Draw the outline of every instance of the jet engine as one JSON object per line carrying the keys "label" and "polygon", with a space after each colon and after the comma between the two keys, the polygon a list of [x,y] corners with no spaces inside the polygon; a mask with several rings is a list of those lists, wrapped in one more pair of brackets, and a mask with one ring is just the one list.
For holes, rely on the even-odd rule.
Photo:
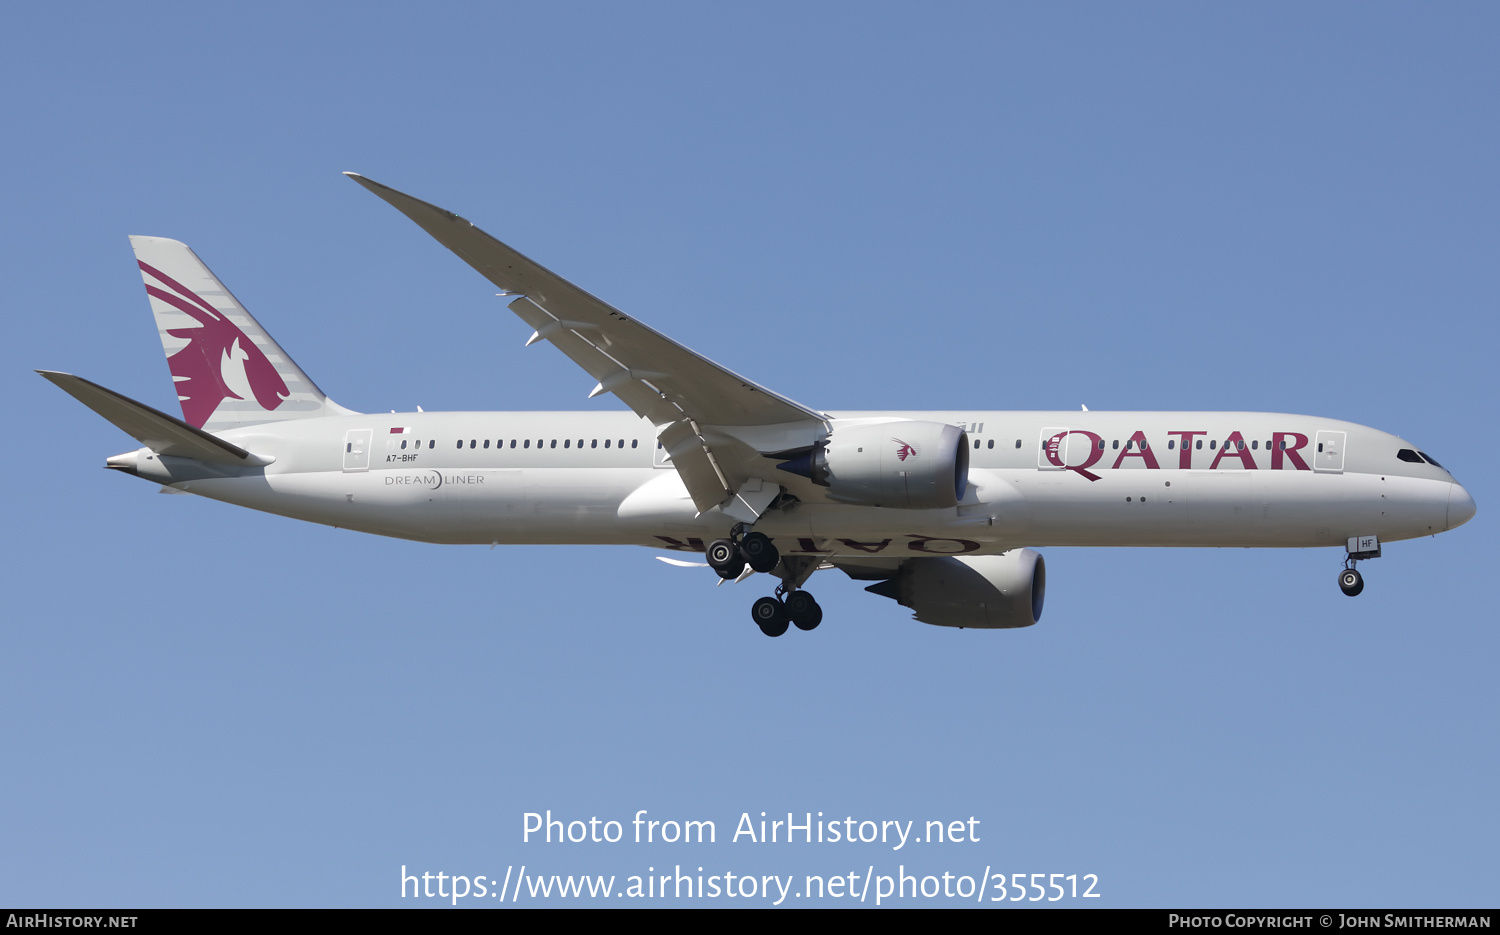
{"label": "jet engine", "polygon": [[837,427],[831,436],[778,466],[782,470],[806,477],[827,488],[829,499],[857,505],[905,509],[936,509],[954,507],[966,493],[969,457],[967,433],[954,425],[916,421],[898,421]]}
{"label": "jet engine", "polygon": [[1000,555],[910,559],[902,564],[897,575],[865,589],[896,600],[912,610],[916,620],[939,626],[983,628],[1013,628],[1029,626],[1040,620],[1045,594],[1045,565],[1041,554],[1029,549],[1016,549]]}

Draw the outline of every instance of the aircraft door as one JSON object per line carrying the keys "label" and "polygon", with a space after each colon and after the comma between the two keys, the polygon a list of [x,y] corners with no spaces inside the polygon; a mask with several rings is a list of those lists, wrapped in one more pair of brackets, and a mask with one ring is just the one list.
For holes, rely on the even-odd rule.
{"label": "aircraft door", "polygon": [[359,472],[369,470],[370,454],[373,429],[353,429],[346,432],[345,448],[343,456],[343,472]]}
{"label": "aircraft door", "polygon": [[[1068,449],[1073,438],[1068,427],[1044,427],[1040,432],[1037,467],[1043,470],[1062,470],[1064,465],[1068,464]],[[1085,445],[1089,442],[1087,437],[1082,437],[1074,444]]]}
{"label": "aircraft door", "polygon": [[1316,472],[1342,473],[1344,462],[1346,433],[1341,431],[1324,430],[1316,432],[1316,445],[1313,465]]}

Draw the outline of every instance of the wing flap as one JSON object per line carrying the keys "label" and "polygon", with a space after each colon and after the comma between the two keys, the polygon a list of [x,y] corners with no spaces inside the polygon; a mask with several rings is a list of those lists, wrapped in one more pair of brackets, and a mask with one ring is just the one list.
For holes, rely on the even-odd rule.
{"label": "wing flap", "polygon": [[728,482],[709,448],[695,426],[687,419],[670,424],[661,430],[658,437],[682,479],[699,512],[704,512],[718,505],[731,496]]}
{"label": "wing flap", "polygon": [[683,418],[681,410],[665,399],[662,394],[640,381],[648,376],[660,376],[656,371],[634,371],[622,361],[614,357],[597,329],[587,323],[558,319],[525,296],[510,303],[511,310],[535,329],[537,340],[546,340],[576,363],[599,383],[593,395],[611,391],[636,413],[657,426]]}

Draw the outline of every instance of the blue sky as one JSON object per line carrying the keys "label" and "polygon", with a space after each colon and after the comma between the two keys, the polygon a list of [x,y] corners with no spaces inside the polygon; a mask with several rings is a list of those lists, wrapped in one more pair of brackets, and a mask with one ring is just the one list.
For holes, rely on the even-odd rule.
{"label": "blue sky", "polygon": [[[1497,13],[1491,5],[926,4],[500,4],[6,7],[0,18],[5,323],[0,375],[15,429],[4,473],[6,624],[0,632],[0,903],[54,906],[400,906],[399,872],[631,874],[680,865],[709,873],[1097,873],[1103,906],[1492,906],[1497,902],[1494,541],[1497,252]],[[827,613],[819,631],[767,641],[747,616],[760,580],[716,589],[707,570],[668,568],[642,548],[442,547],[367,537],[178,496],[99,468],[130,440],[29,371],[63,368],[165,409],[171,386],[125,237],[144,233],[187,241],[332,397],[357,410],[584,408],[592,381],[550,348],[534,349],[486,282],[339,171],[354,170],[453,210],[669,336],[795,399],[822,409],[1213,409],[1306,412],[1368,424],[1409,438],[1450,467],[1480,504],[1475,521],[1443,537],[1389,544],[1355,601],[1337,592],[1338,551],[1049,549],[1046,615],[1025,632],[959,632],[926,626],[833,571],[808,583]],[[888,820],[979,819],[980,842],[916,848],[729,843],[741,813]],[[721,842],[705,847],[522,843],[522,814],[549,809],[567,818],[715,820]]]}

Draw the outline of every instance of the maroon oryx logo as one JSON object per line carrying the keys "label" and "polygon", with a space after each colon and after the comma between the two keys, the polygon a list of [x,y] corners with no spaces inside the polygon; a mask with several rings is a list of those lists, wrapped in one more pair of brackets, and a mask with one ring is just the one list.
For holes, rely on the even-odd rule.
{"label": "maroon oryx logo", "polygon": [[909,443],[897,438],[890,439],[898,444],[897,454],[898,460],[903,462],[909,457],[915,457],[918,453],[916,448]]}
{"label": "maroon oryx logo", "polygon": [[275,410],[289,395],[289,390],[281,376],[262,351],[236,325],[197,294],[148,264],[138,261],[139,268],[168,288],[146,284],[148,294],[176,308],[200,323],[201,327],[169,329],[167,334],[189,341],[187,345],[169,357],[169,368],[174,377],[185,421],[201,429],[224,399],[243,399],[251,393],[264,410]]}

